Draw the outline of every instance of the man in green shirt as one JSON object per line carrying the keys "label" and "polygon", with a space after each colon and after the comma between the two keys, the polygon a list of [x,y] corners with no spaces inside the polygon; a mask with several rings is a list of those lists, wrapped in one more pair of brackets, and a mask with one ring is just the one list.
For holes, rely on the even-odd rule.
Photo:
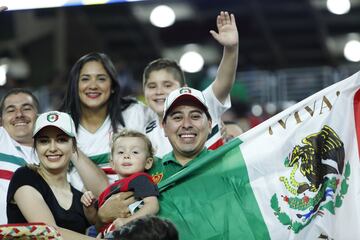
{"label": "man in green shirt", "polygon": [[[205,146],[206,139],[210,133],[211,123],[208,107],[201,92],[191,88],[183,87],[170,93],[166,100],[162,124],[165,132],[174,150],[157,161],[150,171],[154,181],[158,183],[160,194],[159,198],[160,206],[159,216],[166,219],[170,219],[176,226],[181,240],[194,239],[205,240],[214,239],[269,239],[268,231],[263,220],[254,195],[251,189],[245,164],[242,158],[239,146],[242,140],[236,139],[215,150],[207,150]],[[123,209],[124,201],[119,201],[123,205],[117,204]]]}
{"label": "man in green shirt", "polygon": [[205,155],[210,152],[205,147],[205,143],[211,130],[211,117],[202,92],[192,88],[185,87],[172,91],[166,100],[165,103],[164,113],[162,122],[166,136],[167,136],[173,148],[173,151],[163,157],[163,159],[159,159],[150,171],[154,179],[158,183],[163,180],[164,180],[192,164],[196,159]]}

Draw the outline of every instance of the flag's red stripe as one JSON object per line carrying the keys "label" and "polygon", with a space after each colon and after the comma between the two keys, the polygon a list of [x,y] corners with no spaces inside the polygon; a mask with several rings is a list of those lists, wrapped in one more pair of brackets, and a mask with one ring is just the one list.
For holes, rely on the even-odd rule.
{"label": "flag's red stripe", "polygon": [[224,142],[222,138],[219,139],[214,143],[210,146],[209,145],[208,149],[215,150],[216,149],[224,144]]}
{"label": "flag's red stripe", "polygon": [[13,173],[12,171],[4,170],[0,170],[0,179],[4,179],[9,180],[12,178],[13,174]]}
{"label": "flag's red stripe", "polygon": [[354,107],[355,125],[357,139],[358,147],[359,159],[360,157],[360,90],[358,90],[355,95],[354,98]]}

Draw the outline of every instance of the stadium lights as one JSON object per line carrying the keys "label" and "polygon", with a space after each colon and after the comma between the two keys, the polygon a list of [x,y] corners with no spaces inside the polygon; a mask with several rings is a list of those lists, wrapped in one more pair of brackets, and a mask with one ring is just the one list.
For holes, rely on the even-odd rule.
{"label": "stadium lights", "polygon": [[2,86],[6,84],[6,77],[8,66],[7,64],[2,64],[4,65],[0,65],[0,86]]}
{"label": "stadium lights", "polygon": [[344,55],[347,60],[353,62],[359,62],[360,60],[360,41],[358,40],[350,40],[345,44],[344,51]]}
{"label": "stadium lights", "polygon": [[327,7],[330,12],[334,14],[340,15],[345,14],[349,12],[351,7],[351,4],[349,0],[327,0]]}
{"label": "stadium lights", "polygon": [[44,8],[61,7],[75,6],[88,5],[103,4],[107,4],[123,2],[135,1],[137,0],[1,0],[1,5],[3,6],[7,6],[9,11],[10,10],[32,9]]}
{"label": "stadium lights", "polygon": [[179,64],[183,70],[190,73],[194,73],[198,72],[203,68],[204,64],[204,59],[202,56],[202,55],[195,51],[188,51],[181,56]]}
{"label": "stadium lights", "polygon": [[251,110],[252,114],[256,117],[259,117],[263,114],[263,110],[262,106],[258,104],[254,104],[251,108]]}
{"label": "stadium lights", "polygon": [[155,7],[152,11],[150,15],[150,21],[153,25],[157,27],[162,28],[168,27],[174,24],[176,16],[174,10],[168,6],[164,5],[160,5],[160,6]]}

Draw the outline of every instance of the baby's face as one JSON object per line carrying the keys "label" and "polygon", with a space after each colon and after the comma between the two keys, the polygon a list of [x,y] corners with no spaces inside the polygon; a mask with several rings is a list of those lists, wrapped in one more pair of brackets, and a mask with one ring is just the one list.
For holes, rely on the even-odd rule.
{"label": "baby's face", "polygon": [[126,177],[138,172],[143,172],[151,168],[152,164],[152,158],[149,158],[146,144],[144,140],[138,137],[119,137],[115,142],[113,151],[112,156],[112,162],[111,160],[112,168],[122,177]]}

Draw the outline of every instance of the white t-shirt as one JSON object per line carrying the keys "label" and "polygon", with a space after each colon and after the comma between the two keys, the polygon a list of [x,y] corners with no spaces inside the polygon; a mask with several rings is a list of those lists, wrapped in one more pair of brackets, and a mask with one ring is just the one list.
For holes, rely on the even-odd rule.
{"label": "white t-shirt", "polygon": [[[205,144],[207,148],[213,149],[220,145],[221,145],[222,141],[220,128],[221,126],[221,117],[223,113],[231,107],[230,94],[226,99],[223,105],[216,97],[213,91],[212,84],[202,92],[205,98],[212,120],[212,131],[209,136]],[[155,156],[161,158],[166,154],[173,150],[171,145],[168,139],[165,135],[163,128],[162,128],[157,117],[156,120],[152,121],[146,127],[146,133],[152,143],[155,150]]]}
{"label": "white t-shirt", "polygon": [[[79,126],[77,134],[77,144],[81,151],[106,172],[111,183],[116,180],[118,180],[116,173],[112,171],[111,167],[108,160],[110,151],[110,146],[112,134],[113,133],[111,125],[110,117],[108,116],[100,128],[93,134],[80,125]],[[141,103],[135,103],[137,104],[132,104],[126,109],[122,113],[126,128],[144,133],[145,126],[156,117],[155,113],[150,109]],[[83,184],[77,171],[74,167],[69,174],[68,179],[74,187],[83,192]],[[119,130],[125,127],[119,126],[118,129]]]}
{"label": "white t-shirt", "polygon": [[0,224],[7,224],[7,216],[6,211],[7,199],[7,193],[10,181],[13,174],[18,168],[27,164],[34,163],[38,163],[38,159],[32,147],[23,146],[10,137],[6,130],[2,127],[0,127]]}

